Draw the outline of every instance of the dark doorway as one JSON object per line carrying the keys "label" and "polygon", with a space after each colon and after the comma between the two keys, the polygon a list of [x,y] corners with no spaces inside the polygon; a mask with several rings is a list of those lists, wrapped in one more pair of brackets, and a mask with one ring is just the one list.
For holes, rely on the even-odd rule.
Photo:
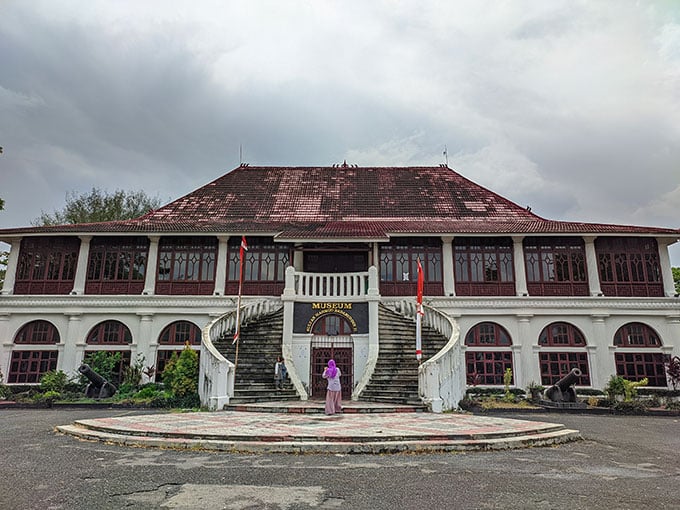
{"label": "dark doorway", "polygon": [[303,261],[304,267],[304,271],[308,272],[331,273],[360,272],[368,270],[368,251],[305,251]]}
{"label": "dark doorway", "polygon": [[316,347],[312,348],[311,384],[311,398],[325,398],[327,384],[326,380],[322,378],[323,369],[327,366],[328,359],[334,359],[341,372],[340,380],[341,384],[343,401],[351,398],[353,382],[353,349],[350,347]]}

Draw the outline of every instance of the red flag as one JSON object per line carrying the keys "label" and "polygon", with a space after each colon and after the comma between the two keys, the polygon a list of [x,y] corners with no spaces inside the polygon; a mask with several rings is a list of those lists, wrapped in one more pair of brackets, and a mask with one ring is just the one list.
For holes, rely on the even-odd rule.
{"label": "red flag", "polygon": [[244,252],[248,250],[248,248],[245,236],[242,236],[239,255],[240,255],[239,280],[238,297],[236,315],[236,325],[234,337],[232,343],[236,343],[239,339],[240,335],[240,309],[242,289],[243,274],[244,260]]}
{"label": "red flag", "polygon": [[417,260],[417,313],[424,316],[423,305],[422,307],[424,284],[424,275],[422,266],[419,257]]}

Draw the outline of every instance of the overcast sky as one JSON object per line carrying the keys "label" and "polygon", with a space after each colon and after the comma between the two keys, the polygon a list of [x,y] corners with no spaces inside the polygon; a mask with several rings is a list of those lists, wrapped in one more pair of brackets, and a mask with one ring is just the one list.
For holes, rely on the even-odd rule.
{"label": "overcast sky", "polygon": [[[0,169],[0,197],[7,201],[0,215],[0,228],[27,226],[41,214],[63,208],[67,191],[84,192],[92,188],[141,190],[168,203],[238,166],[240,145],[244,161],[254,165],[329,165],[344,161],[360,165],[435,165],[444,162],[446,146],[449,165],[461,174],[549,219],[680,227],[680,5],[678,1],[579,0],[397,2],[375,1],[131,1],[4,0],[0,5]],[[673,266],[680,266],[680,242],[671,248]]]}

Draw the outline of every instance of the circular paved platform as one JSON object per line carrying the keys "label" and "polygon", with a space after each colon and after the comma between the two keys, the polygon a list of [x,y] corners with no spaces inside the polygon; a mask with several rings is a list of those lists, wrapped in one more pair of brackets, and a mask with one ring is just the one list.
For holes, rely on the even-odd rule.
{"label": "circular paved platform", "polygon": [[551,445],[580,439],[580,432],[564,428],[562,424],[453,413],[441,414],[406,412],[351,412],[330,416],[300,412],[266,413],[226,411],[210,413],[206,412],[142,415],[84,420],[57,427],[57,431],[84,439],[101,441],[130,446],[209,450],[235,452],[340,453],[378,453],[489,450]]}

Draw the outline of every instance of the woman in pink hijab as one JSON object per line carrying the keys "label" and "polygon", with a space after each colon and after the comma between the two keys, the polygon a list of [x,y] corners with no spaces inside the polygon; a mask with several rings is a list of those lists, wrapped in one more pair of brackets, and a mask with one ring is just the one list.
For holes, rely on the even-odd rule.
{"label": "woman in pink hijab", "polygon": [[325,411],[325,415],[332,415],[342,411],[341,402],[341,386],[340,381],[341,371],[337,368],[334,360],[330,359],[327,366],[324,370],[322,377],[328,380],[328,384],[326,396]]}

